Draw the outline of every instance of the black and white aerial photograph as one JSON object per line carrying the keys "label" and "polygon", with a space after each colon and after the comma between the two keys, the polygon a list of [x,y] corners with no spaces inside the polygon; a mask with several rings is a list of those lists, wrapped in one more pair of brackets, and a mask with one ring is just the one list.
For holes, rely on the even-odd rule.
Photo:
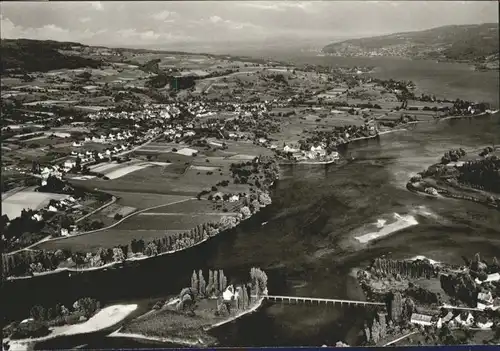
{"label": "black and white aerial photograph", "polygon": [[2,349],[7,351],[266,347],[387,348],[450,346],[446,349],[500,350],[500,168],[499,1],[358,1],[13,1],[0,3],[1,35],[1,301]]}

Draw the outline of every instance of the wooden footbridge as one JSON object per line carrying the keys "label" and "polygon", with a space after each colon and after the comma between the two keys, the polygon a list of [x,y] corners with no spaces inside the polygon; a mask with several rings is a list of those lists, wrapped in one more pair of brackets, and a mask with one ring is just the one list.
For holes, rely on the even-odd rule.
{"label": "wooden footbridge", "polygon": [[381,302],[355,301],[357,300],[332,299],[324,298],[301,297],[293,296],[267,295],[262,295],[258,297],[260,297],[268,300],[275,301],[293,303],[306,303],[317,304],[319,305],[323,303],[328,304],[337,305],[344,306],[342,305],[351,306],[386,306],[386,304]]}

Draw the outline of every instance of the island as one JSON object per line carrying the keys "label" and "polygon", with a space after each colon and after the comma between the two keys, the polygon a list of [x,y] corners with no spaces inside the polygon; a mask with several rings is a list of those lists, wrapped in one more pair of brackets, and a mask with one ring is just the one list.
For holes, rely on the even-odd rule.
{"label": "island", "polygon": [[264,300],[262,296],[267,294],[267,274],[259,268],[251,268],[249,282],[245,279],[232,279],[226,276],[223,270],[208,270],[208,280],[205,280],[202,270],[193,272],[190,286],[182,289],[178,296],[157,302],[151,311],[133,320],[111,335],[117,337],[126,337],[173,343],[188,346],[205,347],[215,345],[218,341],[208,333],[209,330],[230,322],[256,310],[260,307]]}
{"label": "island", "polygon": [[498,209],[500,208],[500,148],[491,146],[487,146],[483,150],[468,153],[462,148],[446,152],[438,163],[431,165],[428,169],[421,172],[411,178],[407,185],[408,190],[424,194],[431,197],[447,197],[468,200],[483,204]]}

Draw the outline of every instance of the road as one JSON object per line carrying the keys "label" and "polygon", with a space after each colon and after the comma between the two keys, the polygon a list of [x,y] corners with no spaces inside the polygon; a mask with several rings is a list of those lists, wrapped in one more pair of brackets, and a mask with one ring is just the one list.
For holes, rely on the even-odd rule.
{"label": "road", "polygon": [[418,331],[414,331],[399,338],[389,342],[390,343],[388,343],[383,346],[389,346],[402,340],[408,337],[417,333],[418,333]]}

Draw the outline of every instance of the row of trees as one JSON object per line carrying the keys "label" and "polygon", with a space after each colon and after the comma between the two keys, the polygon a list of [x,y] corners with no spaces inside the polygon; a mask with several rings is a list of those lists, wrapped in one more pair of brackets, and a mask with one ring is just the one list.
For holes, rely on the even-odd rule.
{"label": "row of trees", "polygon": [[[254,296],[258,298],[258,295],[267,294],[267,274],[259,268],[252,267],[250,271],[250,282],[246,283],[232,284],[228,284],[228,279],[223,270],[208,270],[208,281],[206,281],[201,269],[197,272],[194,270],[191,277],[191,283],[190,287],[182,289],[179,295],[179,299],[175,308],[179,311],[189,312],[191,315],[195,315],[196,301],[206,298],[218,298],[217,307],[215,311],[217,316],[230,314],[233,307],[237,310],[244,310],[250,307]],[[222,299],[222,295],[228,288],[233,294],[231,300]]]}
{"label": "row of trees", "polygon": [[424,277],[428,279],[432,277],[437,277],[439,271],[439,267],[432,265],[428,260],[416,260],[412,261],[387,259],[383,258],[378,258],[373,261],[370,270],[371,273],[381,277],[390,276],[394,276],[398,275],[402,277],[419,278]]}
{"label": "row of trees", "polygon": [[[172,235],[167,235],[161,238],[146,242],[142,239],[133,239],[129,245],[119,245],[113,248],[101,248],[95,253],[70,252],[65,250],[58,250],[55,252],[43,250],[36,250],[22,251],[15,254],[7,255],[2,255],[3,265],[3,273],[4,277],[13,276],[23,276],[53,270],[58,267],[61,263],[69,259],[73,263],[79,268],[92,267],[98,267],[113,262],[119,262],[123,261],[134,254],[143,254],[147,256],[155,256],[162,253],[185,249],[219,233],[219,232],[236,226],[240,219],[239,217],[231,217],[227,216],[221,218],[219,222],[213,222],[201,224],[193,228],[189,231]],[[244,214],[240,215],[243,219]]]}
{"label": "row of trees", "polygon": [[191,279],[191,287],[192,291],[197,295],[195,296],[204,297],[219,296],[226,288],[228,283],[227,278],[222,270],[209,270],[208,275],[208,283],[204,277],[201,268],[197,274],[194,270]]}
{"label": "row of trees", "polygon": [[480,189],[497,193],[500,193],[500,159],[496,156],[491,156],[484,159],[465,163],[458,168],[460,174],[458,181],[462,183],[467,184]]}
{"label": "row of trees", "polygon": [[443,164],[447,164],[451,162],[456,162],[463,157],[466,156],[466,151],[462,148],[458,148],[460,149],[455,149],[447,151],[443,156],[441,159],[441,163]]}
{"label": "row of trees", "polygon": [[30,321],[23,323],[14,322],[4,329],[4,335],[13,339],[17,339],[33,337],[40,337],[49,334],[49,327],[75,324],[89,318],[99,311],[100,307],[100,302],[92,298],[85,297],[77,300],[73,305],[68,308],[61,304],[49,307],[38,305],[33,306],[30,311]]}

